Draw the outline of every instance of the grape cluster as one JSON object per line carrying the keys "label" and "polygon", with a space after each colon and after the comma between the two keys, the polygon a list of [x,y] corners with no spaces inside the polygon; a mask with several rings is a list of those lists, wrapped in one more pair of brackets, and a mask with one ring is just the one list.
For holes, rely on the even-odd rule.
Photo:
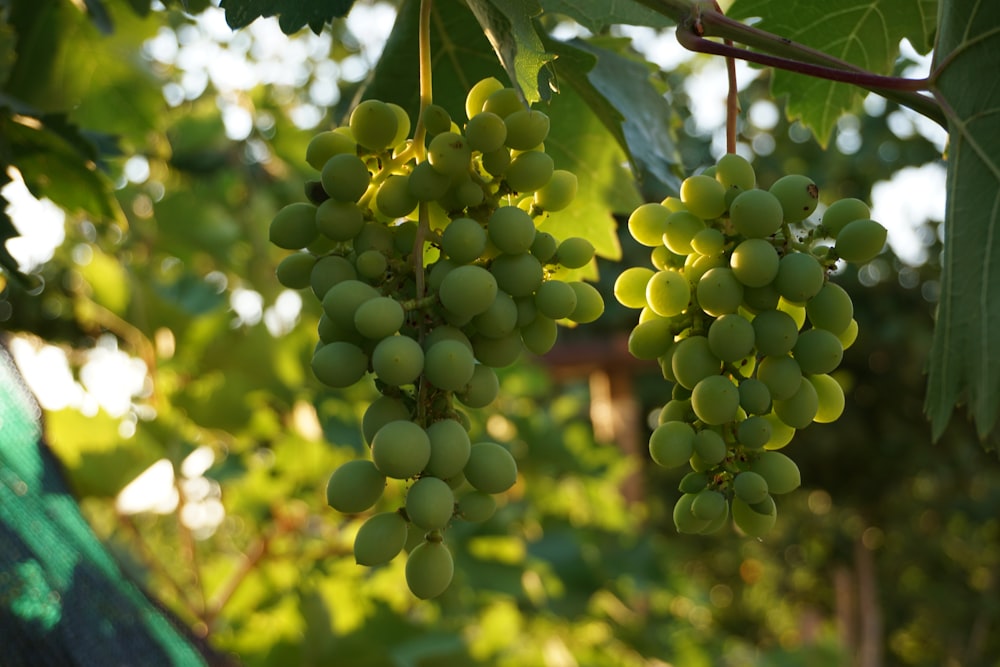
{"label": "grape cluster", "polygon": [[679,483],[681,494],[672,516],[680,533],[713,533],[731,518],[744,533],[757,537],[769,531],[777,519],[773,495],[788,493],[800,485],[800,473],[794,461],[777,450],[788,444],[797,429],[838,419],[844,407],[843,389],[831,375],[858,333],[848,293],[827,278],[839,259],[862,264],[879,254],[886,240],[886,229],[871,219],[868,207],[857,199],[842,199],[828,206],[819,225],[806,221],[818,205],[818,186],[803,175],[786,175],[765,190],[756,187],[756,175],[748,160],[730,153],[704,173],[685,179],[678,197],[642,205],[631,214],[628,224],[632,238],[651,249],[652,266],[627,268],[615,282],[615,296],[624,306],[642,310],[628,341],[631,354],[640,359],[658,360],[664,378],[673,383],[672,398],[662,409],[648,445],[653,461],[669,469],[688,464],[692,469]]}
{"label": "grape cluster", "polygon": [[547,114],[526,107],[515,91],[492,78],[473,85],[466,100],[467,123],[461,129],[442,106],[426,105],[411,139],[411,120],[400,106],[376,100],[363,101],[352,111],[348,125],[316,134],[307,147],[306,160],[321,176],[307,185],[308,202],[294,203],[277,212],[270,227],[270,240],[282,249],[294,250],[277,266],[278,281],[292,289],[310,289],[323,306],[311,369],[320,381],[331,388],[346,388],[371,373],[381,395],[363,413],[362,433],[370,448],[370,458],[348,461],[333,472],[326,491],[329,505],[348,514],[367,512],[381,499],[388,478],[407,481],[404,507],[372,515],[362,524],[353,544],[357,563],[371,566],[386,563],[407,547],[406,578],[410,589],[419,599],[437,596],[450,585],[454,561],[441,536],[452,520],[485,521],[495,512],[495,497],[515,485],[518,469],[508,449],[492,441],[471,442],[467,417],[455,403],[471,408],[485,407],[497,397],[499,382],[494,369],[512,364],[526,350],[541,356],[557,341],[557,321],[591,322],[601,315],[605,304],[595,287],[579,281],[556,279],[556,271],[582,268],[593,260],[594,247],[582,237],[558,240],[538,227],[550,213],[566,208],[576,195],[577,177],[555,167],[543,144],[550,128]]}

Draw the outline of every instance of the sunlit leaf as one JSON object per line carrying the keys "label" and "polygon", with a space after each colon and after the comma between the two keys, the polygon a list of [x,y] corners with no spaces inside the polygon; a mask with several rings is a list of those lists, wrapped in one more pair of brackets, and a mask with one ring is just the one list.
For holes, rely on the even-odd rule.
{"label": "sunlit leaf", "polygon": [[574,20],[591,31],[597,33],[609,26],[617,24],[647,26],[657,28],[663,28],[673,23],[670,19],[633,0],[616,0],[609,2],[602,0],[541,0],[542,6],[547,13],[562,14]]}
{"label": "sunlit leaf", "polygon": [[548,98],[551,93],[549,76],[545,69],[546,63],[552,60],[552,55],[546,52],[532,21],[541,13],[541,6],[534,0],[468,0],[468,5],[475,15],[489,41],[515,86],[529,103]]}

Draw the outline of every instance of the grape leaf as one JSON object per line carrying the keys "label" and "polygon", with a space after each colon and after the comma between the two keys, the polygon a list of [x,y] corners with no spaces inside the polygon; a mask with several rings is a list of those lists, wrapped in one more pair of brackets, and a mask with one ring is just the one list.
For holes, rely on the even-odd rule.
{"label": "grape leaf", "polygon": [[220,6],[225,10],[226,20],[229,26],[234,29],[244,28],[258,18],[277,16],[280,28],[286,34],[292,34],[306,26],[318,34],[322,31],[323,25],[333,19],[346,16],[355,0],[222,0]]}
{"label": "grape leaf", "polygon": [[[916,39],[915,46],[921,48],[927,46],[930,25],[928,14],[936,3],[926,0],[832,0],[821,3],[804,0],[736,0],[727,13],[731,18],[743,19],[761,17],[757,27],[817,49],[877,74],[890,74],[899,52],[899,42],[905,37]],[[826,146],[839,117],[857,106],[865,94],[863,89],[849,85],[778,70],[773,73],[772,91],[776,97],[788,96],[786,111],[790,119],[798,119],[813,131],[821,145]]]}
{"label": "grape leaf", "polygon": [[474,14],[500,61],[507,71],[514,86],[529,104],[550,97],[550,73],[545,66],[553,59],[552,54],[546,52],[532,20],[541,14],[541,8],[536,0],[468,0],[467,4]]}
{"label": "grape leaf", "polygon": [[1000,133],[996,132],[1000,113],[1000,90],[994,85],[984,85],[984,73],[1000,71],[1000,4],[961,0],[953,0],[944,6],[936,55],[934,89],[946,112],[950,137],[947,182],[948,193],[940,300],[931,355],[925,409],[932,422],[935,439],[941,435],[957,403],[966,403],[982,439],[995,428],[1000,408]]}
{"label": "grape leaf", "polygon": [[540,0],[546,13],[562,14],[574,20],[592,32],[597,33],[611,25],[619,24],[645,26],[661,28],[674,24],[670,19],[633,0],[613,0],[609,2],[600,0]]}

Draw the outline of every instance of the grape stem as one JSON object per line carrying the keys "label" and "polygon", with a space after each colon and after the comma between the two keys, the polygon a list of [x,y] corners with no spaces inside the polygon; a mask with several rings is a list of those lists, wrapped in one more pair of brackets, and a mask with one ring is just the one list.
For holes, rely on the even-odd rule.
{"label": "grape stem", "polygon": [[[735,67],[735,59],[731,56],[727,56],[726,59],[728,87],[726,109],[726,152],[732,154],[736,152],[737,134],[737,122],[740,109],[738,97],[738,85]],[[714,9],[721,14],[723,12],[717,1],[713,0]],[[726,38],[723,43],[729,47],[734,47],[731,39]]]}

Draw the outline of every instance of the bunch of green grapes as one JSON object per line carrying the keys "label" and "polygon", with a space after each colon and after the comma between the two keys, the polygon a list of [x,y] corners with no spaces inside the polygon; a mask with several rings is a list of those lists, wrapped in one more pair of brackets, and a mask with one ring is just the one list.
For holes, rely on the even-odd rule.
{"label": "bunch of green grapes", "polygon": [[[308,145],[306,160],[321,176],[307,186],[308,202],[290,204],[277,213],[270,227],[271,242],[292,251],[277,267],[279,282],[292,289],[310,289],[323,306],[312,367],[315,376],[328,387],[345,388],[372,374],[381,396],[368,407],[361,426],[371,457],[347,462],[332,473],[327,490],[328,503],[347,514],[368,512],[381,499],[389,477],[407,484],[404,507],[371,515],[358,531],[353,548],[358,563],[372,566],[388,562],[407,547],[406,577],[410,589],[419,599],[437,596],[449,586],[453,575],[453,558],[441,538],[452,520],[484,521],[494,513],[497,495],[510,489],[517,480],[516,462],[506,448],[492,441],[471,442],[467,417],[459,407],[485,408],[499,393],[495,369],[513,363],[525,350],[541,356],[556,343],[558,321],[593,322],[605,308],[599,292],[587,283],[555,277],[592,262],[594,247],[582,237],[558,240],[538,227],[550,213],[566,208],[575,196],[577,181],[572,173],[557,169],[543,147],[550,121],[543,112],[525,107],[514,90],[488,78],[473,86],[466,101],[467,121],[461,129],[442,106],[427,105],[420,118],[426,145],[416,146],[410,132],[411,120],[401,107],[376,100],[363,101],[352,113],[348,125],[317,134]],[[419,544],[407,541],[416,532]]]}
{"label": "bunch of green grapes", "polygon": [[652,268],[632,267],[623,272],[615,283],[615,296],[624,306],[642,310],[629,339],[629,349],[636,358],[658,360],[664,377],[673,384],[672,399],[663,407],[648,446],[654,462],[669,469],[689,464],[693,471],[683,477],[672,517],[680,533],[710,533],[722,528],[730,517],[745,534],[758,537],[771,529],[777,518],[773,497],[799,487],[800,473],[793,460],[778,450],[789,443],[797,429],[838,419],[844,407],[843,389],[830,374],[840,365],[844,349],[852,344],[858,332],[851,299],[828,275],[839,260],[863,264],[878,255],[886,240],[886,228],[871,219],[868,207],[857,199],[840,199],[826,210],[819,225],[806,223],[819,202],[816,183],[802,175],[785,175],[767,189],[757,188],[753,167],[742,157],[729,153],[707,172],[685,179],[678,197],[639,206],[628,219],[629,232],[639,243],[651,248]]}

